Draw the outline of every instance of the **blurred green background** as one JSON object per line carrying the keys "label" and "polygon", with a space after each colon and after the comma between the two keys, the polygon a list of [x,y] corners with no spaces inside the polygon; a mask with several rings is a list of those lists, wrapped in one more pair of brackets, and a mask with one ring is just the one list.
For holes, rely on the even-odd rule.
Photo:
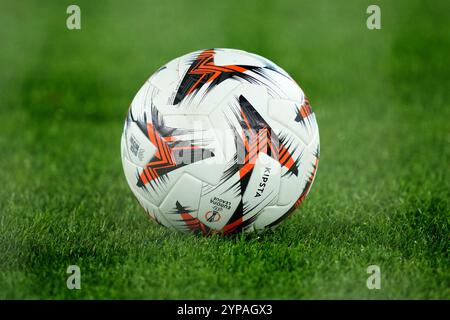
{"label": "blurred green background", "polygon": [[[20,1],[0,1],[0,17],[0,299],[9,298],[139,298],[151,299],[280,298],[302,299],[365,298],[450,298],[449,224],[450,86],[450,46],[449,1],[203,1]],[[205,238],[173,233],[150,222],[130,192],[122,172],[119,143],[126,110],[137,90],[158,67],[178,56],[198,49],[214,47],[238,48],[263,55],[287,70],[308,94],[319,123],[322,150],[317,179],[306,202],[276,230],[257,237]],[[81,290],[66,289],[66,267],[75,264],[81,267]],[[76,3],[81,9],[81,30],[66,29],[67,5]],[[366,267],[373,264],[381,267],[382,290],[368,290]],[[382,30],[368,30],[366,8],[371,4],[380,5]]]}

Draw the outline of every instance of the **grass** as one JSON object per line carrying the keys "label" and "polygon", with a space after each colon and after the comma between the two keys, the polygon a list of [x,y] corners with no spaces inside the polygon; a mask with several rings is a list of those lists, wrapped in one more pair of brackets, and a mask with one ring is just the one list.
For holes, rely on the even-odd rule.
{"label": "grass", "polygon": [[[0,34],[3,43],[0,58],[0,299],[100,298],[151,299],[242,299],[246,298],[343,299],[450,299],[449,224],[450,91],[449,68],[450,29],[445,15],[450,9],[448,2],[378,1],[382,11],[382,30],[370,31],[365,26],[369,1],[349,1],[337,4],[331,1],[245,1],[212,2],[202,1],[112,2],[78,1],[82,14],[82,30],[70,31],[65,28],[67,1],[3,3],[0,13]],[[309,197],[293,216],[274,231],[253,237],[205,238],[174,233],[151,223],[134,199],[125,181],[120,161],[119,144],[126,108],[146,77],[169,60],[187,52],[210,47],[232,47],[251,51],[272,59],[296,78],[310,97],[319,122],[321,137],[321,159],[317,177]],[[66,289],[66,267],[75,264],[81,267],[82,290]],[[381,266],[382,290],[366,289],[367,265]]]}

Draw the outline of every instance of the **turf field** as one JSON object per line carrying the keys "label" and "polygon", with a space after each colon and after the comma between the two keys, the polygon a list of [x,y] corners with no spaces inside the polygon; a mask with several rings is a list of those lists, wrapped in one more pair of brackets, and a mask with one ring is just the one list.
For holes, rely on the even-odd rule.
{"label": "turf field", "polygon": [[[0,213],[0,299],[9,298],[99,298],[154,299],[277,298],[305,299],[362,298],[367,299],[450,298],[449,236],[450,232],[450,89],[450,49],[449,1],[389,1],[201,1],[75,1],[81,8],[81,30],[69,31],[66,27],[66,7],[74,1],[45,1],[1,2],[0,19]],[[169,60],[190,51],[214,47],[230,47],[255,52],[276,62],[295,78],[309,96],[320,126],[321,156],[317,177],[309,196],[295,214],[274,231],[253,237],[205,238],[174,233],[152,223],[134,199],[126,183],[121,166],[119,142],[126,110],[136,92],[151,73]],[[382,30],[369,31],[366,26],[366,6],[375,3],[381,7]],[[81,290],[67,290],[67,266],[78,265],[81,269]],[[368,265],[381,266],[381,290],[367,290]]]}

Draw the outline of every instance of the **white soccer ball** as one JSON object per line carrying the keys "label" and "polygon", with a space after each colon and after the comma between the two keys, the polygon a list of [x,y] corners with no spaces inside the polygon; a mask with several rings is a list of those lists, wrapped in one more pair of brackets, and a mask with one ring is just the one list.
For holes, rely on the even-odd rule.
{"label": "white soccer ball", "polygon": [[159,69],[148,79],[133,99],[126,118],[121,144],[121,152],[123,167],[128,184],[141,205],[154,220],[164,226],[182,231],[206,234],[228,234],[263,230],[277,225],[299,206],[308,194],[317,170],[319,155],[319,132],[315,116],[306,97],[300,87],[284,70],[263,57],[243,51],[231,49],[209,49],[188,54],[174,60]]}

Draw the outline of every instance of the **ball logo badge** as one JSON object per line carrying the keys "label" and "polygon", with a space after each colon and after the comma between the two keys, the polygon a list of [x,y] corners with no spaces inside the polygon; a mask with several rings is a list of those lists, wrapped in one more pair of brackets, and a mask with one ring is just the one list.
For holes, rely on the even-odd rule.
{"label": "ball logo badge", "polygon": [[219,212],[215,211],[207,211],[205,215],[205,219],[209,222],[218,222],[221,218],[221,216]]}

